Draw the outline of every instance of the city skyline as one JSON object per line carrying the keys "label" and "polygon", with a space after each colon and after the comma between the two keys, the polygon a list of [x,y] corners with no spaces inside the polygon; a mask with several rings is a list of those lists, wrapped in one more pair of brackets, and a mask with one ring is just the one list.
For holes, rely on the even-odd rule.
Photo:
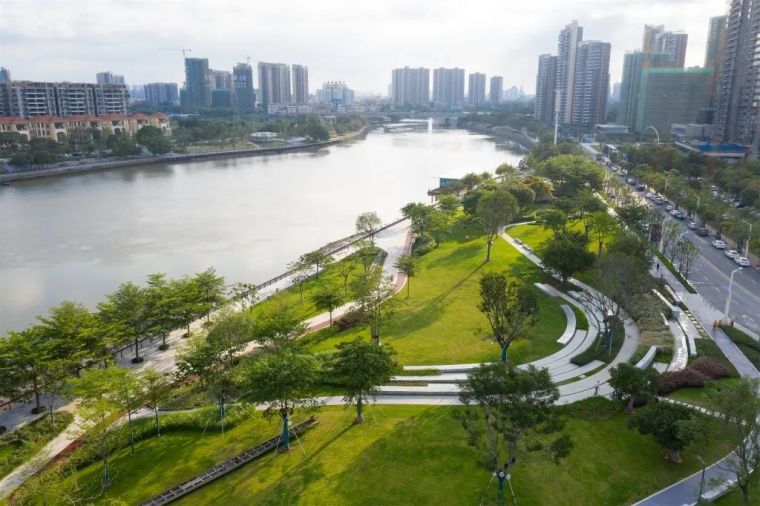
{"label": "city skyline", "polygon": [[[191,57],[208,59],[211,68],[230,70],[249,56],[254,61],[293,61],[308,65],[314,84],[334,80],[349,81],[357,92],[386,93],[392,67],[457,67],[504,77],[505,87],[516,85],[534,94],[537,55],[555,51],[557,32],[574,18],[596,39],[612,43],[610,70],[612,82],[621,79],[624,53],[639,46],[644,24],[664,25],[670,30],[689,33],[686,67],[703,64],[709,17],[722,14],[725,8],[723,0],[632,1],[618,6],[599,0],[577,0],[558,5],[546,0],[531,3],[531,10],[515,13],[515,7],[496,2],[478,2],[478,6],[489,9],[490,16],[480,16],[478,7],[461,13],[453,3],[418,2],[411,6],[401,2],[357,6],[340,0],[317,6],[304,2],[286,12],[275,6],[258,6],[254,17],[252,8],[238,2],[221,2],[212,9],[197,2],[184,2],[181,10],[174,1],[149,4],[155,15],[144,17],[145,2],[81,2],[75,10],[64,4],[35,0],[31,2],[4,2],[0,19],[0,64],[10,69],[17,80],[91,81],[95,73],[108,69],[125,77],[128,84],[155,82],[183,82],[184,70],[181,52],[166,49],[192,48]],[[330,32],[330,52],[312,41]],[[541,4],[551,5],[552,16],[547,18]],[[327,23],[311,28],[315,15]],[[51,57],[50,46],[56,47],[56,58]],[[88,4],[97,4],[98,9],[87,9]],[[386,28],[394,25],[391,37]],[[203,26],[225,27],[209,30]]]}

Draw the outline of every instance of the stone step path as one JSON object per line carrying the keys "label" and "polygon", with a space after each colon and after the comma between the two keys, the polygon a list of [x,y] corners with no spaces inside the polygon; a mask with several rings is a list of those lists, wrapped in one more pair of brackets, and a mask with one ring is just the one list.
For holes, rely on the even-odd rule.
{"label": "stone step path", "polygon": [[562,335],[557,340],[558,343],[564,345],[568,343],[574,336],[576,331],[576,319],[575,314],[571,308],[571,307],[565,304],[559,305],[565,314],[567,322],[566,327]]}

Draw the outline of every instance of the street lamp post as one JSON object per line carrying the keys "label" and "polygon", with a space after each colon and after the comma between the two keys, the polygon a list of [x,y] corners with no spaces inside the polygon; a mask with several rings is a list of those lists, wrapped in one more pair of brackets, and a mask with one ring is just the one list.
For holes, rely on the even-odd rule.
{"label": "street lamp post", "polygon": [[745,246],[745,252],[744,256],[749,259],[749,246],[751,241],[752,227],[752,223],[749,222],[745,220],[741,220],[749,226],[749,232],[746,245]]}
{"label": "street lamp post", "polygon": [[729,312],[732,296],[732,287],[735,273],[743,269],[740,267],[735,269],[731,272],[728,290],[726,302],[724,310],[724,318],[728,320],[729,318],[728,314]]}
{"label": "street lamp post", "polygon": [[700,484],[698,499],[698,502],[701,502],[703,497],[704,482],[705,476],[706,465],[702,457],[701,456],[697,456],[697,458],[701,464],[702,468]]}
{"label": "street lamp post", "polygon": [[611,356],[612,342],[612,329],[609,324],[610,319],[613,315],[612,309],[607,309],[606,314],[604,319],[605,331],[605,337],[607,338],[608,352],[608,356]]}

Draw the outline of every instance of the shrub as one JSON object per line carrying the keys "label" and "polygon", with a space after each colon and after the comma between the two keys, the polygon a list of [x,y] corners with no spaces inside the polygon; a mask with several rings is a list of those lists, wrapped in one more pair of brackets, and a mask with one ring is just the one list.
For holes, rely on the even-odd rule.
{"label": "shrub", "polygon": [[709,378],[699,371],[691,368],[680,371],[663,373],[660,377],[660,385],[657,393],[661,395],[666,395],[681,388],[690,387],[703,387]]}
{"label": "shrub", "polygon": [[347,313],[338,320],[334,321],[334,325],[336,325],[340,331],[343,331],[354,327],[360,324],[364,323],[364,319],[362,315],[357,311],[350,311]]}
{"label": "shrub", "polygon": [[435,247],[435,242],[433,238],[428,235],[424,235],[416,237],[413,245],[412,250],[413,254],[418,256],[422,256],[432,251]]}
{"label": "shrub", "polygon": [[535,441],[537,442],[528,443],[526,446],[526,450],[530,452],[538,451],[543,449],[543,444],[539,441]]}
{"label": "shrub", "polygon": [[604,397],[599,396],[595,396],[554,408],[563,414],[589,421],[603,420],[611,417],[620,412],[622,408],[620,404]]}
{"label": "shrub", "polygon": [[699,357],[692,362],[689,366],[689,369],[693,369],[701,373],[709,379],[716,379],[730,377],[730,371],[716,359],[709,357]]}

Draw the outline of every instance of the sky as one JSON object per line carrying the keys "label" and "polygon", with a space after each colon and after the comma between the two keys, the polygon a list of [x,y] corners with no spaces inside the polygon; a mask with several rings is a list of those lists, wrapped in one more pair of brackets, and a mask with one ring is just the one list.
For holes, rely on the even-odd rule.
{"label": "sky", "polygon": [[310,91],[314,92],[326,80],[341,80],[358,92],[386,93],[392,69],[400,66],[459,67],[470,71],[503,76],[505,87],[522,86],[527,94],[534,93],[538,54],[556,52],[558,32],[575,18],[584,27],[584,39],[611,42],[610,82],[621,81],[623,53],[640,47],[644,24],[664,24],[667,30],[688,32],[687,66],[703,65],[709,17],[726,13],[726,0],[474,0],[462,1],[438,0],[311,0],[0,0],[0,65],[11,70],[13,79],[26,80],[94,82],[96,72],[108,70],[124,75],[128,84],[184,81],[181,47],[192,49],[189,56],[208,58],[212,69],[231,70],[235,62],[260,61],[306,64],[309,68]]}

